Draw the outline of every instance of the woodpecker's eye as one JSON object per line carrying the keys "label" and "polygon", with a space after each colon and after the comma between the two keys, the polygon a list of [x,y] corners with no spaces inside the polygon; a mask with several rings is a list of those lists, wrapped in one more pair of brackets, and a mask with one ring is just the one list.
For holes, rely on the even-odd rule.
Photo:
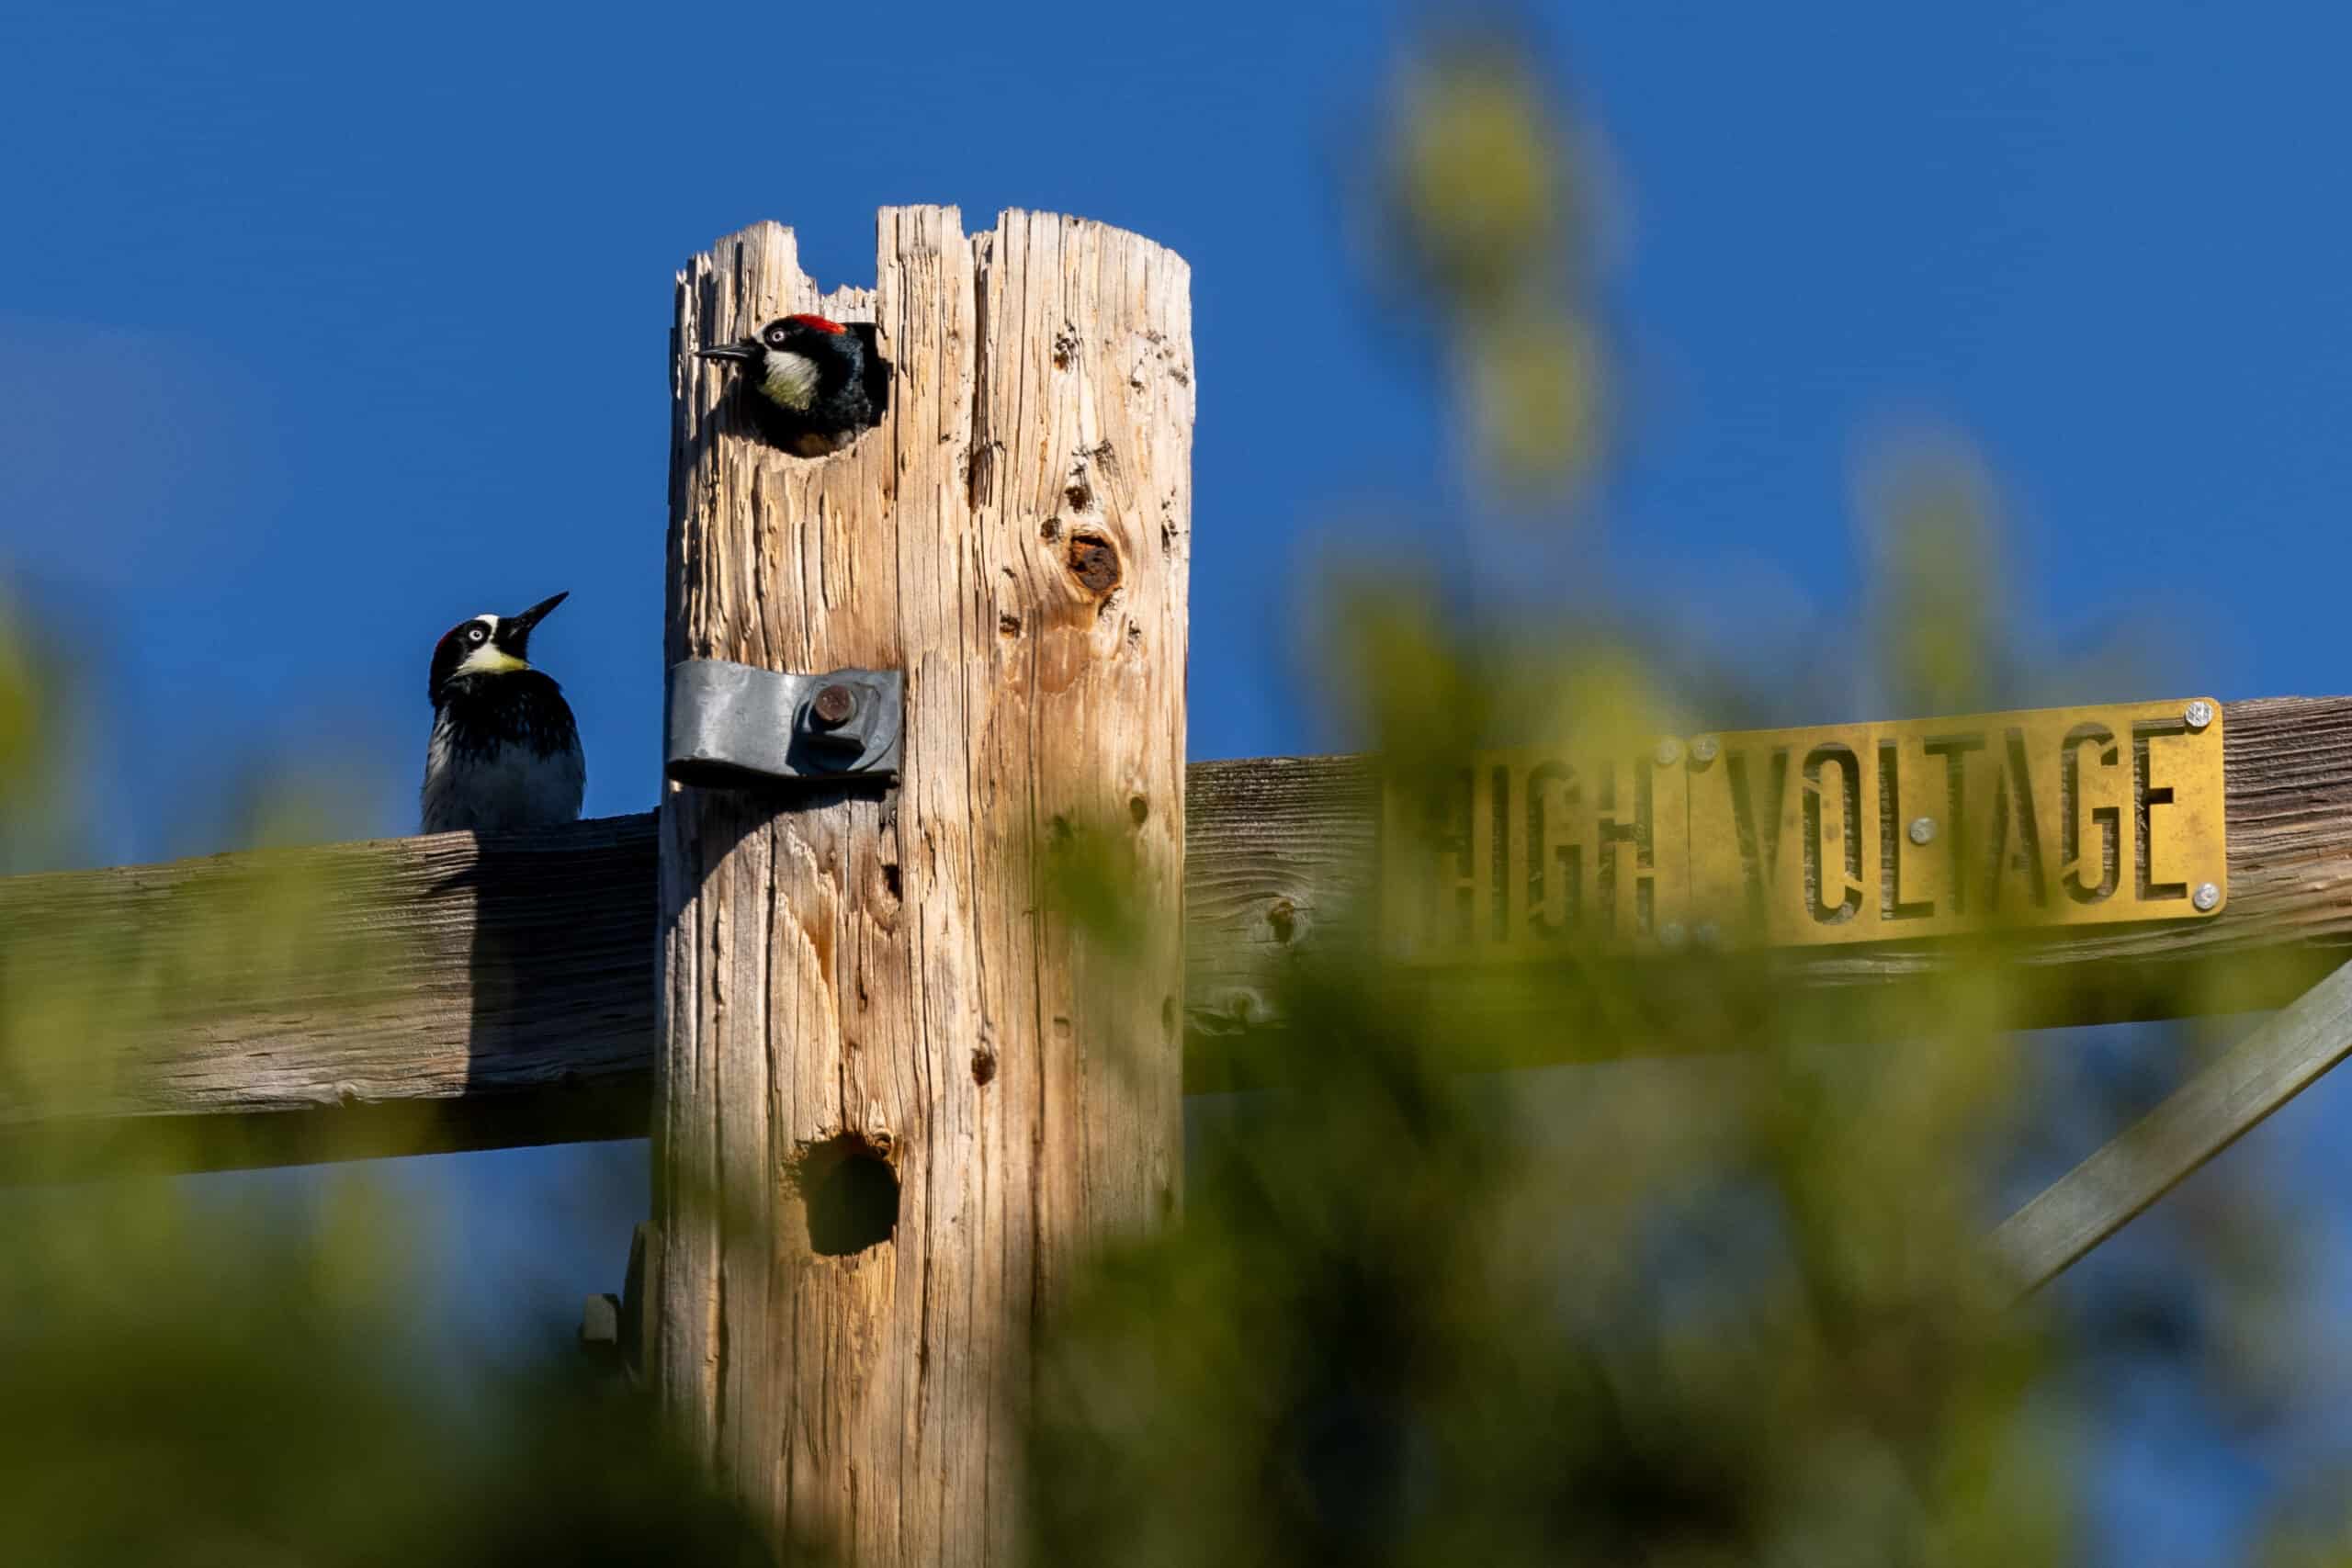
{"label": "woodpecker's eye", "polygon": [[788,335],[786,329],[779,324],[769,328],[764,335],[769,346],[783,347],[787,340]]}
{"label": "woodpecker's eye", "polygon": [[477,625],[469,629],[467,636],[469,643],[479,644],[484,641],[488,635],[487,629]]}

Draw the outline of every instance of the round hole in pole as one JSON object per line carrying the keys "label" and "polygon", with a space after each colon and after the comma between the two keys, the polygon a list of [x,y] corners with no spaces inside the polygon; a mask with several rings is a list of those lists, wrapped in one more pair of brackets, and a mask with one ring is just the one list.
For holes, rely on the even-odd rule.
{"label": "round hole in pole", "polygon": [[[872,322],[826,322],[823,317],[804,313],[769,323],[733,350],[717,349],[733,357],[748,348],[755,357],[728,367],[721,398],[732,407],[736,432],[773,449],[799,458],[820,459],[848,450],[882,422],[888,409],[893,367],[881,354],[878,328]],[[847,351],[854,358],[854,372],[829,391],[803,390],[797,403],[767,389],[768,361],[758,356],[769,332],[794,322],[824,324],[817,342],[833,345],[804,352],[767,339],[768,347],[787,353],[809,367],[813,353],[831,361]],[[695,350],[698,359],[718,346]]]}
{"label": "round hole in pole", "polygon": [[900,1192],[898,1176],[882,1146],[864,1135],[851,1132],[802,1146],[794,1166],[794,1184],[803,1206],[810,1251],[824,1257],[850,1257],[891,1240],[898,1218]]}

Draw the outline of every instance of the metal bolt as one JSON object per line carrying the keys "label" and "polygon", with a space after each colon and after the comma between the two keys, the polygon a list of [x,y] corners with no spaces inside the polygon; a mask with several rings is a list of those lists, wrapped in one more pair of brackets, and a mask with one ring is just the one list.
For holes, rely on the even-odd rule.
{"label": "metal bolt", "polygon": [[1924,846],[1932,841],[1937,833],[1937,825],[1932,818],[1924,816],[1911,820],[1907,830],[1908,836],[1915,844]]}
{"label": "metal bolt", "polygon": [[2217,907],[2221,900],[2221,890],[2215,883],[2206,882],[2199,885],[2192,895],[2192,903],[2199,912],[2210,912]]}
{"label": "metal bolt", "polygon": [[837,682],[821,687],[815,694],[811,702],[811,712],[818,721],[829,727],[837,727],[847,722],[856,712],[856,697],[853,688]]}
{"label": "metal bolt", "polygon": [[1680,743],[1673,738],[1663,738],[1657,741],[1655,752],[1656,762],[1660,767],[1671,767],[1680,761],[1682,754]]}
{"label": "metal bolt", "polygon": [[1661,925],[1658,931],[1658,939],[1662,947],[1670,950],[1681,948],[1686,940],[1686,930],[1680,922],[1668,920]]}
{"label": "metal bolt", "polygon": [[1690,751],[1694,761],[1702,764],[1710,763],[1716,758],[1719,750],[1719,741],[1715,736],[1710,734],[1696,737],[1690,741]]}
{"label": "metal bolt", "polygon": [[2192,732],[2200,732],[2209,727],[2214,716],[2213,704],[2199,698],[2191,702],[2187,706],[2184,716],[2187,726]]}

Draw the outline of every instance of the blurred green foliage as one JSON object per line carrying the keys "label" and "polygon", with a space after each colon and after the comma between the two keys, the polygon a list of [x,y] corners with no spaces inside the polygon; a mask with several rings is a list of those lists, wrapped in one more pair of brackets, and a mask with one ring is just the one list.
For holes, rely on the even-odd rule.
{"label": "blurred green foliage", "polygon": [[[1842,1564],[2052,1562],[2077,1554],[2101,1410],[2098,1357],[2117,1348],[2256,1405],[2292,1398],[2277,1195],[2225,1181],[2202,1182],[2177,1239],[2178,1270],[2092,1301],[2009,1302],[1981,1246],[2025,1163],[2067,1163],[2126,1112],[2009,1031],[2017,998],[2000,941],[1902,999],[1791,993],[1754,961],[1699,955],[1634,973],[1610,951],[1567,944],[1553,964],[1437,976],[1337,939],[1295,967],[1280,1001],[1279,1087],[1193,1102],[1182,1223],[1105,1259],[1043,1345],[1032,1407],[1031,1539],[1038,1564]],[[524,1374],[429,1375],[447,1361],[402,1307],[413,1216],[347,1172],[304,1209],[248,1212],[199,1184],[133,1177],[0,1193],[0,1562],[252,1565],[768,1561],[744,1524],[568,1346]],[[1592,288],[1596,196],[1572,118],[1508,37],[1444,36],[1404,66],[1380,151],[1379,222],[1435,321],[1450,412],[1485,495],[1542,517],[1576,506],[1603,457],[1607,374]],[[1427,788],[1468,748],[1566,738],[1601,751],[1708,719],[1709,687],[1666,679],[1648,649],[1598,645],[1579,629],[1465,623],[1408,562],[1355,569],[1334,592],[1331,701],[1404,789]],[[0,956],[0,1103],[104,1104],[108,1063],[157,1021],[234,1006],[206,987],[222,955],[271,955],[329,998],[358,996],[371,958],[329,917],[347,889],[266,869],[187,886],[129,930],[11,929]],[[1901,712],[1964,711],[2010,695],[1987,479],[1962,446],[1895,449],[1864,472],[1875,669]],[[56,705],[25,621],[0,612],[0,852],[60,830]],[[1125,953],[1141,944],[1114,863],[1082,831],[1052,851],[1067,907]],[[2325,1506],[2280,1537],[2279,1562],[2346,1562]],[[107,955],[97,971],[48,962],[66,945]],[[2200,1315],[2184,1329],[2171,1308],[2194,1284]]]}
{"label": "blurred green foliage", "polygon": [[1510,40],[1476,32],[1442,35],[1402,67],[1382,164],[1378,254],[1395,259],[1392,279],[1432,330],[1453,390],[1452,409],[1475,470],[1506,499],[1521,502],[1555,498],[1582,479],[1599,454],[1605,428],[1600,336],[1580,294],[1589,278],[1594,188],[1584,165],[1566,154],[1570,128]]}
{"label": "blurred green foliage", "polygon": [[[113,1178],[92,1181],[76,1138],[30,1143],[12,1128],[0,1203],[0,1564],[270,1568],[562,1562],[768,1563],[774,1559],[735,1510],[655,1438],[639,1401],[566,1343],[504,1367],[475,1365],[436,1342],[407,1303],[429,1292],[414,1272],[428,1216],[402,1207],[356,1166],[306,1182],[311,1201],[275,1202],[262,1187],[135,1174],[187,1168],[197,1151],[178,1128],[108,1119],[102,1149]],[[154,885],[131,916],[98,917],[39,876],[10,883],[0,959],[0,1122],[34,1107],[50,1118],[120,1109],[114,1076],[164,1028],[232,1016],[241,998],[220,976],[257,976],[274,992],[361,1007],[373,953],[348,918],[356,892],[307,860],[260,855]],[[0,850],[10,863],[72,859],[56,799],[64,754],[25,620],[0,612]],[[302,814],[269,804],[266,791],[246,820],[264,842]]]}
{"label": "blurred green foliage", "polygon": [[434,1379],[435,1348],[402,1305],[415,1285],[398,1241],[408,1220],[360,1177],[330,1178],[325,1199],[309,1216],[279,1207],[243,1214],[184,1184],[129,1180],[15,1195],[0,1211],[0,1561],[25,1564],[373,1565],[769,1561],[729,1511],[708,1498],[699,1479],[647,1438],[639,1401],[597,1388],[553,1362],[529,1373],[479,1371],[469,1391]]}
{"label": "blurred green foliage", "polygon": [[[2018,1199],[2126,1123],[2140,1103],[2024,1034],[2013,937],[1990,932],[1925,987],[1795,992],[1764,961],[1703,953],[1642,964],[1569,938],[1547,963],[1453,975],[1400,966],[1379,949],[1365,911],[1319,911],[1320,942],[1273,1001],[1283,1026],[1229,1053],[1270,1064],[1265,1089],[1193,1105],[1183,1224],[1108,1261],[1049,1345],[1034,1431],[1035,1560],[1226,1568],[1280,1563],[2002,1564],[2074,1561],[2086,1548],[2114,1378],[2164,1375],[2228,1408],[2275,1399],[2308,1329],[2281,1308],[2297,1283],[2277,1194],[2213,1171],[2179,1201],[2163,1269],[2136,1282],[2014,1303],[1984,1239]],[[1599,188],[1571,113],[1511,36],[1442,36],[1402,66],[1383,152],[1377,257],[1431,314],[1478,499],[1534,520],[1577,517],[1604,458],[1606,372],[1592,293]],[[1327,695],[1396,790],[1438,803],[1476,749],[1545,743],[1577,755],[1640,755],[1651,737],[1724,724],[1724,693],[1773,695],[1769,670],[1668,674],[1662,649],[1599,639],[1589,627],[1464,619],[1436,567],[1391,560],[1335,573]],[[1870,637],[1847,649],[1891,714],[1970,713],[2018,701],[1994,483],[1963,441],[1919,438],[1874,449],[1857,475]],[[2134,1044],[2157,1093],[2194,1064],[2188,1031],[2154,1032]]]}

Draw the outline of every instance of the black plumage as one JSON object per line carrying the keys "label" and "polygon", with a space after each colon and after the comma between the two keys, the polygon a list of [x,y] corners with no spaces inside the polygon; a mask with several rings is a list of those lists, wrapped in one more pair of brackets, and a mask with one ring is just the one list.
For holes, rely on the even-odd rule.
{"label": "black plumage", "polygon": [[424,831],[504,831],[575,821],[584,795],[584,758],[574,716],[557,682],[526,662],[527,643],[532,627],[567,596],[560,593],[513,617],[481,615],[449,630],[436,646],[429,675],[429,694],[435,711],[420,802]]}
{"label": "black plumage", "polygon": [[698,355],[736,367],[731,393],[741,412],[765,443],[798,456],[816,457],[844,448],[887,412],[890,367],[877,352],[871,325],[843,325],[814,314],[796,314],[768,323],[758,334],[730,345],[698,349]]}

